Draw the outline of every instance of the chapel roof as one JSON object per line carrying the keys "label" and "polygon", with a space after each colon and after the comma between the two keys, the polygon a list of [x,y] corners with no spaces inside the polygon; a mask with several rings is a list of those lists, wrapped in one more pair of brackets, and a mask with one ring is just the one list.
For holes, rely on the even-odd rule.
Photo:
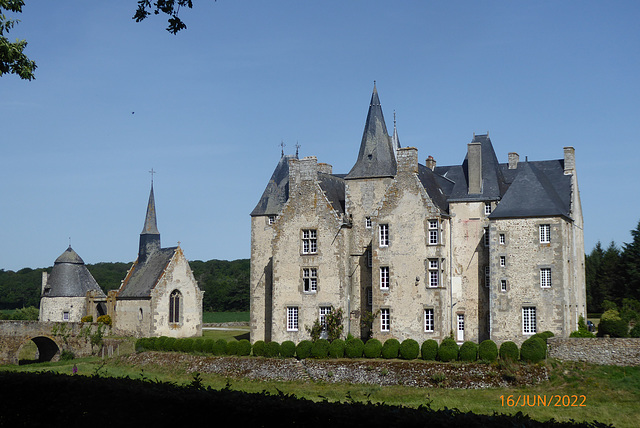
{"label": "chapel roof", "polygon": [[118,292],[118,299],[149,298],[151,291],[156,285],[161,278],[166,268],[176,252],[178,247],[161,248],[146,256],[145,260],[138,259],[130,269]]}

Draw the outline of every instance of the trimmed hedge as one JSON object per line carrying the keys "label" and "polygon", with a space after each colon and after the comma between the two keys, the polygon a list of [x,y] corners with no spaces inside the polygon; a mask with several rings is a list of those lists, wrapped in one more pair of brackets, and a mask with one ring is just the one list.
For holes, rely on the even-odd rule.
{"label": "trimmed hedge", "polygon": [[420,352],[420,347],[417,341],[413,339],[405,339],[400,345],[399,351],[399,355],[402,359],[409,360],[415,359],[419,356]]}
{"label": "trimmed hedge", "polygon": [[399,353],[400,343],[397,339],[391,338],[385,341],[381,352],[382,358],[387,359],[393,359],[398,358]]}
{"label": "trimmed hedge", "polygon": [[262,340],[257,340],[253,345],[253,355],[256,356],[265,356],[265,342]]}
{"label": "trimmed hedge", "polygon": [[238,342],[237,355],[242,356],[247,356],[251,355],[251,351],[252,347],[250,342],[246,339],[242,339]]}
{"label": "trimmed hedge", "polygon": [[227,341],[223,339],[219,339],[214,342],[212,349],[214,355],[223,355],[227,354]]}
{"label": "trimmed hedge", "polygon": [[325,339],[317,339],[313,344],[311,351],[311,357],[321,359],[328,357],[329,347],[329,341]]}
{"label": "trimmed hedge", "polygon": [[438,352],[438,342],[434,339],[429,339],[424,341],[421,347],[421,357],[423,360],[427,360],[431,361],[436,360]]}
{"label": "trimmed hedge", "polygon": [[363,354],[364,348],[364,344],[362,340],[358,338],[349,338],[345,343],[345,356],[349,358],[361,358]]}
{"label": "trimmed hedge", "polygon": [[229,355],[238,355],[238,349],[239,345],[238,341],[229,341],[228,343],[227,341],[226,354]]}
{"label": "trimmed hedge", "polygon": [[471,341],[465,341],[459,349],[459,360],[464,361],[471,362],[476,361],[478,352],[478,345]]}
{"label": "trimmed hedge", "polygon": [[296,357],[299,359],[305,359],[310,357],[313,344],[310,340],[301,340],[296,347]]}
{"label": "trimmed hedge", "polygon": [[512,361],[518,361],[520,357],[520,352],[518,346],[512,341],[508,341],[502,343],[499,349],[499,355],[501,359],[506,360],[508,359]]}
{"label": "trimmed hedge", "polygon": [[441,343],[438,349],[438,360],[445,362],[457,360],[459,351],[459,347],[455,340],[451,338],[445,338]]}
{"label": "trimmed hedge", "polygon": [[498,348],[495,342],[491,340],[485,340],[481,342],[478,348],[478,359],[483,361],[487,361],[491,362],[496,360],[498,356]]}
{"label": "trimmed hedge", "polygon": [[272,341],[265,343],[264,353],[266,358],[273,358],[279,356],[281,352],[281,346],[278,342]]}
{"label": "trimmed hedge", "polygon": [[335,339],[330,343],[329,352],[329,356],[332,358],[343,358],[345,353],[345,341],[341,339]]}
{"label": "trimmed hedge", "polygon": [[382,343],[378,339],[372,338],[365,343],[363,353],[366,358],[379,358],[381,354],[382,348]]}
{"label": "trimmed hedge", "polygon": [[285,358],[291,358],[295,357],[296,350],[296,346],[294,342],[289,340],[282,342],[280,346],[280,355]]}
{"label": "trimmed hedge", "polygon": [[520,352],[520,356],[522,360],[534,363],[538,362],[542,360],[546,357],[546,344],[542,338],[533,336],[528,339],[524,341],[521,347]]}

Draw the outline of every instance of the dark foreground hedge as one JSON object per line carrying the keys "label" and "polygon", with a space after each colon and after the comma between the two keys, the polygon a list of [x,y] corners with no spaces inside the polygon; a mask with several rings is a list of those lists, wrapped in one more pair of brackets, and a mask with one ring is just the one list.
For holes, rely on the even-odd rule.
{"label": "dark foreground hedge", "polygon": [[512,416],[503,414],[479,415],[454,409],[432,410],[425,406],[416,409],[380,404],[322,402],[314,402],[284,394],[246,393],[229,389],[215,390],[201,387],[196,377],[191,386],[178,386],[170,383],[136,380],[128,378],[111,378],[64,375],[52,373],[21,373],[0,371],[0,399],[2,406],[0,425],[39,427],[49,426],[84,427],[94,426],[97,421],[107,422],[107,426],[200,426],[203,421],[210,421],[213,415],[232,415],[234,426],[263,427],[266,421],[276,421],[278,426],[330,427],[443,427],[462,426],[466,428],[483,427],[608,427],[600,423],[555,422],[537,422],[520,413]]}

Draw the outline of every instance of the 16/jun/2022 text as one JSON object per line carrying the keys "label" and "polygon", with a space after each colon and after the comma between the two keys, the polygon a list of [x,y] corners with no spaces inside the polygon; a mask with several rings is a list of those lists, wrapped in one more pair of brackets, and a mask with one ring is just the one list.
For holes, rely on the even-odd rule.
{"label": "16/jun/2022 text", "polygon": [[586,395],[508,395],[510,396],[501,395],[500,398],[502,407],[534,407],[538,406],[547,407],[586,407]]}

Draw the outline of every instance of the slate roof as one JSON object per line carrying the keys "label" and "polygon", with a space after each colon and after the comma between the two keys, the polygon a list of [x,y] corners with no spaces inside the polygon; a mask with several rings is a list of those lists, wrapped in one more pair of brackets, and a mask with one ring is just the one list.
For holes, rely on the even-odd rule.
{"label": "slate roof", "polygon": [[275,169],[262,195],[260,200],[250,215],[252,216],[271,215],[277,215],[280,211],[288,199],[289,195],[289,169],[288,160],[296,157],[290,155],[283,155]]}
{"label": "slate roof", "polygon": [[382,177],[392,177],[396,175],[397,169],[397,165],[392,141],[388,134],[386,127],[378,94],[374,83],[373,91],[357,160],[349,173],[347,174],[346,179]]}
{"label": "slate roof", "polygon": [[87,292],[92,290],[96,291],[98,295],[106,297],[104,293],[95,280],[85,265],[81,257],[69,246],[56,260],[47,281],[45,289],[43,293],[43,297],[85,297]]}
{"label": "slate roof", "polygon": [[177,249],[177,247],[170,247],[158,250],[148,255],[144,261],[136,260],[129,271],[118,292],[118,299],[141,299],[149,298],[152,289],[154,288]]}
{"label": "slate roof", "polygon": [[344,175],[337,175],[321,173],[318,173],[318,178],[321,189],[322,189],[336,212],[341,213],[345,213],[345,184]]}

